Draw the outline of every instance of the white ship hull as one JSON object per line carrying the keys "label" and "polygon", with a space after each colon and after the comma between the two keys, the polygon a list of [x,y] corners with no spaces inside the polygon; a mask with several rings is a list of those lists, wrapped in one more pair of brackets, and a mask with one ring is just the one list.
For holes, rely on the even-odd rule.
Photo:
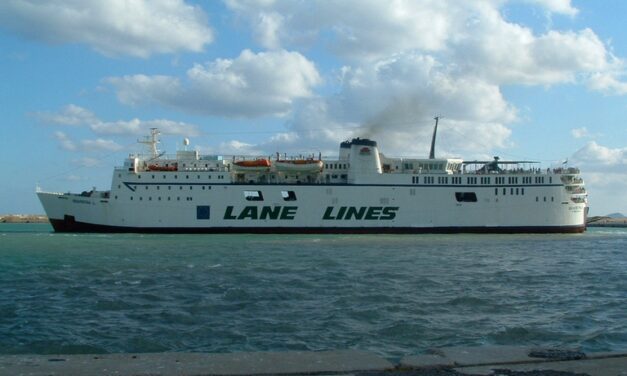
{"label": "white ship hull", "polygon": [[[56,231],[119,232],[224,233],[242,232],[265,233],[369,233],[494,232],[580,232],[585,230],[585,205],[572,203],[561,186],[526,186],[524,195],[508,195],[513,187],[505,187],[506,195],[494,195],[494,189],[501,193],[504,187],[441,187],[386,186],[256,185],[204,185],[190,185],[180,183],[174,186],[184,188],[169,195],[160,193],[170,184],[165,184],[157,191],[155,186],[137,186],[136,193],[129,190],[128,197],[115,199],[40,192],[39,197]],[[461,190],[476,192],[478,202],[457,202],[454,195]],[[261,191],[264,198],[264,202],[246,201],[243,191]],[[293,191],[296,197],[296,201],[284,201],[281,193],[285,191]],[[208,219],[199,219],[199,211],[208,211]],[[132,194],[136,195],[133,201],[129,200]]]}

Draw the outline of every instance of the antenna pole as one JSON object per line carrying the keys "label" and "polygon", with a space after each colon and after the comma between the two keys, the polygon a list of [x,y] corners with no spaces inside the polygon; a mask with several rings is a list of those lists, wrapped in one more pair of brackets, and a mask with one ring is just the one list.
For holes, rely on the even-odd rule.
{"label": "antenna pole", "polygon": [[434,118],[436,122],[435,123],[431,145],[430,153],[429,155],[429,159],[435,159],[435,144],[436,140],[437,130],[439,119],[441,117],[437,116]]}
{"label": "antenna pole", "polygon": [[159,137],[160,133],[157,128],[151,128],[151,134],[143,140],[139,140],[136,142],[141,143],[147,145],[150,151],[152,159],[154,159],[158,157],[159,156],[159,152],[157,148],[157,144],[159,143],[158,135]]}

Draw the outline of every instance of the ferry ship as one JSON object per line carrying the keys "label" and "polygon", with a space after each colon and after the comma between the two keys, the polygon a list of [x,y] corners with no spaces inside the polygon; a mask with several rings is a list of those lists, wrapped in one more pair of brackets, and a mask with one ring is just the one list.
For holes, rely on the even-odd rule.
{"label": "ferry ship", "polygon": [[150,136],[138,141],[148,146],[148,154],[131,154],[121,166],[114,168],[110,190],[102,191],[94,189],[80,193],[51,193],[37,189],[37,194],[53,227],[56,232],[213,233],[578,233],[586,230],[587,193],[578,168],[539,169],[533,161],[501,161],[498,157],[485,161],[466,161],[455,158],[435,158],[434,148],[437,129],[437,117],[429,158],[390,158],[380,152],[376,141],[363,138],[340,142],[338,158],[325,160],[321,156],[291,157],[284,155],[247,157],[241,156],[200,155],[186,147],[170,157],[158,151],[159,131],[152,128]]}

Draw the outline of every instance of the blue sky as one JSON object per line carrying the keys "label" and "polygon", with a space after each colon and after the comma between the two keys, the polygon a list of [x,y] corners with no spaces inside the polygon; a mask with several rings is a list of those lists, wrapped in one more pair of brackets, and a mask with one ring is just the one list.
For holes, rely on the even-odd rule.
{"label": "blue sky", "polygon": [[129,153],[139,150],[134,141],[157,125],[163,133],[161,148],[172,154],[185,136],[200,152],[231,154],[318,153],[332,157],[343,139],[359,136],[375,138],[386,156],[427,156],[433,115],[442,115],[437,154],[468,159],[482,158],[529,159],[540,161],[544,167],[559,165],[565,160],[581,168],[590,193],[591,215],[627,212],[627,41],[624,23],[627,6],[625,1],[513,0],[397,0],[392,2],[355,0],[261,1],[97,0],[6,0],[0,3],[0,155],[6,166],[0,189],[0,213],[43,213],[34,193],[36,185],[51,191],[81,191],[93,187],[108,189],[113,168]]}

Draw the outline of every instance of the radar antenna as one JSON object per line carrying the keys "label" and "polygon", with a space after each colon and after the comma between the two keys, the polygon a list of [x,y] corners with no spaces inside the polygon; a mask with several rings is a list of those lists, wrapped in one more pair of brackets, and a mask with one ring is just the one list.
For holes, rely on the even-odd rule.
{"label": "radar antenna", "polygon": [[158,136],[161,134],[157,128],[150,128],[150,136],[146,136],[143,140],[137,140],[137,142],[143,144],[147,145],[151,155],[151,159],[155,159],[160,156],[159,151],[157,148],[157,144],[160,143]]}
{"label": "radar antenna", "polygon": [[431,147],[429,157],[429,159],[435,159],[435,146],[437,131],[438,124],[440,117],[441,116],[436,116],[435,118],[434,116],[435,124],[435,125],[432,138]]}

